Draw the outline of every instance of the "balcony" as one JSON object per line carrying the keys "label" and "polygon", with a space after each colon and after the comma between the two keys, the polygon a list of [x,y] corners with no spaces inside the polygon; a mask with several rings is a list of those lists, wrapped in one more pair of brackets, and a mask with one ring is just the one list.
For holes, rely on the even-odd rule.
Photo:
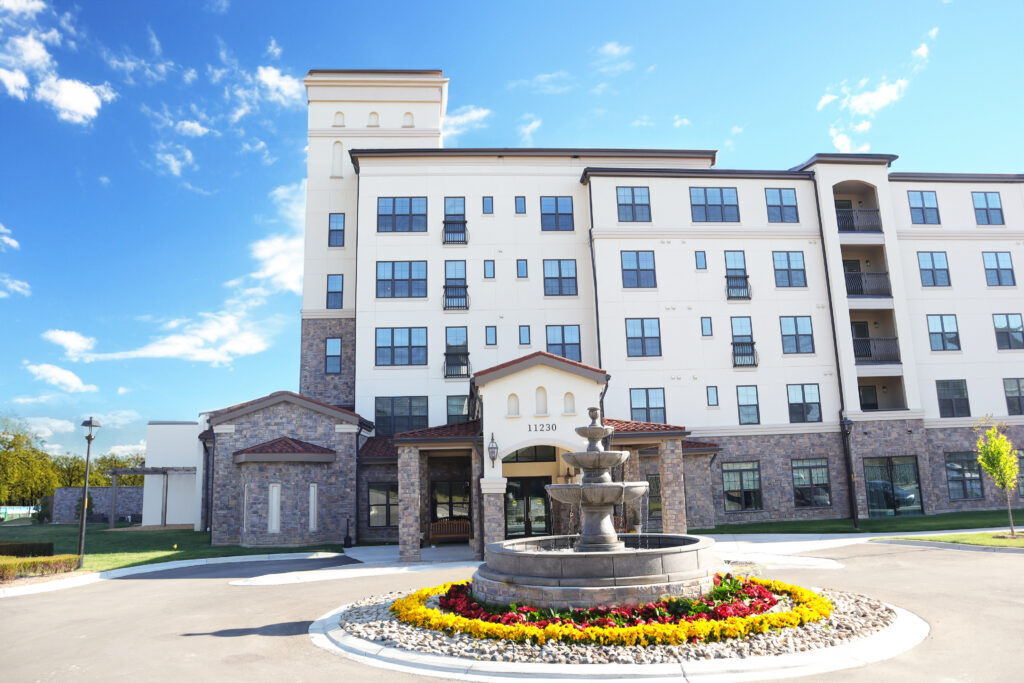
{"label": "balcony", "polygon": [[853,343],[855,362],[859,364],[896,363],[901,363],[898,339],[897,337],[853,337]]}
{"label": "balcony", "polygon": [[876,233],[883,232],[879,209],[847,208],[836,208],[836,214],[839,232],[853,232]]}
{"label": "balcony", "polygon": [[742,342],[732,341],[733,353],[733,361],[734,367],[756,367],[758,364],[758,359],[755,347],[755,342]]}
{"label": "balcony", "polygon": [[748,275],[726,275],[726,291],[728,299],[751,299],[751,294]]}
{"label": "balcony", "polygon": [[858,383],[859,405],[861,411],[871,412],[904,411],[908,409],[905,398],[903,382],[903,378],[899,376],[879,376],[868,378],[859,378]]}
{"label": "balcony", "polygon": [[446,218],[443,222],[443,230],[442,232],[443,244],[447,244],[464,245],[468,243],[467,221],[463,219],[450,219]]}
{"label": "balcony", "polygon": [[468,286],[463,283],[458,285],[444,285],[444,310],[469,310]]}
{"label": "balcony", "polygon": [[846,289],[848,296],[855,297],[863,296],[868,297],[891,297],[891,290],[888,272],[845,272]]}
{"label": "balcony", "polygon": [[448,346],[444,355],[445,359],[444,367],[445,369],[445,378],[466,378],[470,377],[471,371],[468,348],[464,346]]}

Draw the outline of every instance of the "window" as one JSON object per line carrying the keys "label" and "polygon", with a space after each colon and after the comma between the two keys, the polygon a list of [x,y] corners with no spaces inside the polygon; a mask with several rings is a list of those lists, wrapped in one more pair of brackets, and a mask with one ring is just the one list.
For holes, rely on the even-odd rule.
{"label": "window", "polygon": [[524,196],[515,196],[515,214],[526,214],[526,201]]}
{"label": "window", "polygon": [[863,385],[858,387],[859,397],[859,402],[861,410],[879,410],[877,394],[877,387],[873,385]]}
{"label": "window", "polygon": [[955,315],[927,315],[927,321],[931,350],[938,351],[960,350],[960,343]]}
{"label": "window", "polygon": [[447,397],[447,425],[462,423],[469,421],[469,395],[451,395]]}
{"label": "window", "polygon": [[268,533],[280,533],[280,527],[281,491],[281,484],[277,483],[269,484],[268,491],[268,506],[267,513]]}
{"label": "window", "polygon": [[377,232],[425,232],[427,228],[427,197],[379,197],[378,202]]}
{"label": "window", "polygon": [[726,511],[762,510],[762,497],[760,487],[760,479],[759,464],[757,461],[722,463],[723,485]]}
{"label": "window", "polygon": [[1009,378],[1003,380],[1004,389],[1007,405],[1008,415],[1024,415],[1024,379],[1018,378]]}
{"label": "window", "polygon": [[806,287],[806,279],[803,252],[773,252],[773,258],[776,287]]}
{"label": "window", "polygon": [[789,384],[787,389],[789,408],[790,423],[818,422],[822,421],[818,384]]}
{"label": "window", "polygon": [[716,407],[719,405],[718,390],[717,386],[707,386],[706,391],[707,405],[710,407]]}
{"label": "window", "polygon": [[654,475],[650,474],[645,477],[648,484],[648,518],[661,518],[662,514],[662,506],[660,486],[660,475]]}
{"label": "window", "polygon": [[690,196],[692,221],[697,222],[738,222],[739,218],[737,192],[735,188],[712,188],[690,187]]}
{"label": "window", "polygon": [[494,260],[484,260],[484,279],[492,279],[495,277],[494,264]]}
{"label": "window", "polygon": [[651,288],[656,287],[656,279],[654,251],[621,251],[621,258],[623,288]]}
{"label": "window", "polygon": [[927,287],[945,287],[950,286],[950,280],[947,257],[945,252],[918,252],[918,259],[922,286]]}
{"label": "window", "polygon": [[343,275],[339,274],[327,275],[327,296],[326,307],[329,309],[341,309],[343,306]]}
{"label": "window", "polygon": [[341,338],[327,338],[325,341],[325,374],[340,374],[341,370]]}
{"label": "window", "polygon": [[660,423],[666,423],[666,415],[664,397],[664,390],[660,388],[641,388],[639,389],[630,389],[631,413],[631,420],[643,422]]}
{"label": "window", "polygon": [[308,500],[309,514],[308,525],[310,531],[317,531],[318,521],[317,509],[318,487],[317,483],[311,483],[309,486],[309,502]]}
{"label": "window", "polygon": [[783,354],[814,353],[814,347],[811,318],[807,316],[781,316],[780,320],[782,337]]}
{"label": "window", "polygon": [[660,323],[658,318],[626,318],[626,330],[627,356],[633,357],[648,356],[661,356]]}
{"label": "window", "polygon": [[375,397],[375,436],[391,436],[395,434],[412,430],[426,428],[428,424],[428,398],[424,396],[406,396],[402,397]]}
{"label": "window", "polygon": [[344,243],[345,213],[331,213],[329,216],[329,241],[328,246],[333,247],[343,247]]}
{"label": "window", "polygon": [[965,499],[983,498],[980,465],[977,460],[977,454],[973,452],[955,452],[945,454],[945,465],[949,497],[954,500]]}
{"label": "window", "polygon": [[465,197],[444,197],[444,204],[445,213],[443,227],[443,244],[467,244],[465,206]]}
{"label": "window", "polygon": [[427,297],[427,261],[397,261],[393,262],[379,261],[377,267],[376,297],[381,298],[400,298]]}
{"label": "window", "polygon": [[970,417],[970,410],[966,380],[937,380],[936,383],[939,407],[940,417]]}
{"label": "window", "polygon": [[936,193],[933,191],[908,191],[908,194],[912,224],[940,224],[939,215],[937,205]]}
{"label": "window", "polygon": [[493,214],[493,197],[489,196],[482,197],[482,214]]}
{"label": "window", "polygon": [[444,377],[449,378],[469,378],[469,357],[467,327],[459,327],[446,327],[445,370]]}
{"label": "window", "polygon": [[543,263],[544,277],[544,296],[572,296],[577,295],[576,264],[575,259],[553,260],[544,259]]}
{"label": "window", "polygon": [[765,188],[768,221],[772,223],[795,223],[799,222],[795,189],[781,189]]}
{"label": "window", "polygon": [[1013,270],[1011,255],[1009,252],[983,252],[983,259],[987,284],[990,286],[1011,286],[1015,285],[1015,280]]}
{"label": "window", "polygon": [[438,521],[452,519],[469,519],[470,513],[470,483],[466,481],[433,481],[431,485],[431,521]]}
{"label": "window", "polygon": [[706,270],[707,268],[706,255],[705,251],[695,251],[695,261],[696,269],[701,270]]}
{"label": "window", "polygon": [[517,278],[528,278],[528,263],[526,259],[518,259],[516,263],[517,267]]}
{"label": "window", "polygon": [[490,346],[491,345],[496,345],[497,343],[496,326],[485,326],[485,344]]}
{"label": "window", "polygon": [[375,365],[380,366],[427,365],[427,332],[425,326],[416,328],[376,328],[376,344]]}
{"label": "window", "polygon": [[368,488],[368,505],[369,509],[368,522],[368,527],[398,527],[398,513],[399,503],[397,483],[369,483]]}
{"label": "window", "polygon": [[444,310],[465,310],[469,308],[468,289],[466,279],[466,266],[464,260],[445,260]]}
{"label": "window", "polygon": [[754,341],[753,343],[751,321],[750,317],[731,317],[731,326],[734,367],[748,366],[752,367],[757,365]]}
{"label": "window", "polygon": [[556,355],[579,362],[581,361],[580,331],[578,325],[548,325],[546,328],[547,352]]}
{"label": "window", "polygon": [[520,449],[502,458],[502,463],[542,462],[555,462],[556,458],[556,450],[554,446],[533,446]]}
{"label": "window", "polygon": [[739,424],[759,424],[759,410],[757,390],[756,384],[746,386],[737,386],[737,393]]}
{"label": "window", "polygon": [[726,271],[727,299],[750,299],[750,293],[748,277],[745,265],[745,255],[743,251],[725,251]]}
{"label": "window", "polygon": [[530,325],[519,325],[519,345],[528,345],[531,343],[530,338]]}
{"label": "window", "polygon": [[1004,224],[1003,215],[999,192],[972,192],[972,197],[977,223],[979,225],[1000,225]]}
{"label": "window", "polygon": [[792,460],[794,494],[795,507],[831,507],[829,474],[827,458],[818,459],[796,459]]}
{"label": "window", "polygon": [[701,317],[701,332],[702,336],[709,337],[713,335],[712,318],[710,317]]}
{"label": "window", "polygon": [[648,187],[617,187],[618,217],[619,222],[650,222],[651,217]]}
{"label": "window", "polygon": [[542,196],[540,200],[541,208],[541,230],[546,231],[569,231],[574,230],[572,196],[550,196],[546,197]]}
{"label": "window", "polygon": [[1024,326],[1021,314],[994,314],[993,318],[998,349],[1020,349],[1024,348]]}

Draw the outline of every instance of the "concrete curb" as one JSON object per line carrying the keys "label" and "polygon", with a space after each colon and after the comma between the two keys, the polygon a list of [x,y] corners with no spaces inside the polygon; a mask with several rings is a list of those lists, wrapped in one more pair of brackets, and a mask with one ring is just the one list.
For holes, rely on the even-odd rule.
{"label": "concrete curb", "polygon": [[321,552],[302,553],[259,554],[255,555],[231,556],[174,561],[122,568],[35,584],[0,589],[0,599],[11,597],[49,592],[87,585],[102,581],[134,575],[202,565],[244,562],[256,562],[284,560],[322,559],[345,556],[341,553]]}
{"label": "concrete curb", "polygon": [[893,624],[871,635],[837,646],[804,652],[739,659],[721,659],[669,664],[585,664],[569,665],[480,661],[404,650],[385,646],[350,635],[338,626],[336,616],[349,606],[345,605],[320,617],[308,628],[311,639],[316,646],[366,665],[400,672],[453,680],[505,683],[512,677],[546,681],[637,681],[645,683],[677,683],[681,680],[717,682],[786,679],[859,667],[894,657],[916,646],[926,638],[930,629],[926,622],[909,611],[888,604],[898,614]]}
{"label": "concrete curb", "polygon": [[913,539],[873,539],[869,542],[882,544],[916,546],[971,552],[1005,553],[1012,554],[1024,554],[1024,548],[991,546],[972,545],[963,543],[921,540]]}

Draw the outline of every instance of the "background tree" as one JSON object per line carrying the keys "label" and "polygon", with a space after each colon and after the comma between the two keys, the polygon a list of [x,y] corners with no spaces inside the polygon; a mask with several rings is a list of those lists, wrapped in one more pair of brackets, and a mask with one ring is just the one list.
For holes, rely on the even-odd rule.
{"label": "background tree", "polygon": [[[102,477],[101,486],[109,486],[113,479],[105,473],[109,470],[116,468],[135,468],[144,467],[145,463],[144,453],[134,453],[123,455],[108,453],[96,458],[93,463],[93,470]],[[144,475],[121,475],[118,479],[118,486],[142,486],[144,482]],[[92,476],[90,476],[91,483],[92,485]]]}
{"label": "background tree", "polygon": [[1016,535],[1012,515],[1012,503],[1013,495],[1016,490],[1019,472],[1018,455],[1012,444],[1003,432],[1006,426],[997,424],[989,426],[985,420],[974,427],[980,433],[976,446],[979,465],[993,480],[996,486],[1005,493],[1011,536]]}
{"label": "background tree", "polygon": [[57,482],[57,476],[51,457],[41,449],[37,438],[23,423],[3,417],[0,421],[0,503],[25,505],[34,504],[40,496],[52,494]]}

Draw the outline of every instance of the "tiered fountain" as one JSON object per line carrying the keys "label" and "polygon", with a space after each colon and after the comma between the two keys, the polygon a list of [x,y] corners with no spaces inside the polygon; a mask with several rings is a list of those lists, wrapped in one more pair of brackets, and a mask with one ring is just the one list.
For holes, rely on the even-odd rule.
{"label": "tiered fountain", "polygon": [[667,596],[697,597],[710,589],[715,572],[721,569],[721,563],[711,550],[714,540],[697,536],[658,534],[617,534],[612,521],[614,506],[633,501],[646,493],[647,482],[612,482],[610,469],[624,463],[630,455],[627,451],[605,451],[602,443],[615,429],[598,423],[598,408],[589,408],[591,424],[575,430],[588,441],[587,451],[563,454],[567,464],[584,470],[581,483],[549,485],[545,488],[552,499],[581,508],[582,526],[580,536],[549,536],[506,541],[486,545],[485,562],[474,575],[472,590],[477,599],[503,604],[514,603],[542,607],[568,608],[641,603]]}

